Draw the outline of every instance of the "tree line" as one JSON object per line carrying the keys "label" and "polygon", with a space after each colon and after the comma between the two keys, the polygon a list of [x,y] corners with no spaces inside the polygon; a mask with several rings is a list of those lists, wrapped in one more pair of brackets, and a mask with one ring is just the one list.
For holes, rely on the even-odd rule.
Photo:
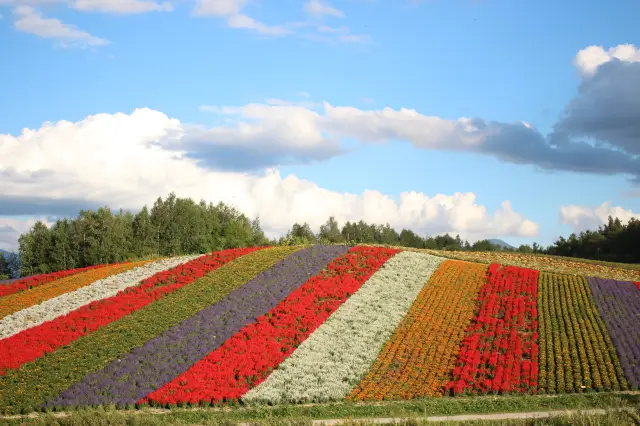
{"label": "tree line", "polygon": [[164,199],[160,196],[149,210],[146,205],[136,214],[121,210],[115,214],[106,206],[93,210],[81,210],[76,218],[58,219],[50,228],[40,221],[19,237],[19,256],[11,255],[6,259],[0,254],[0,280],[10,277],[15,278],[99,264],[113,263],[157,256],[170,256],[203,253],[231,248],[265,245],[286,245],[315,243],[336,244],[383,244],[442,250],[491,251],[503,250],[527,253],[542,253],[618,261],[639,262],[638,245],[632,246],[633,238],[640,242],[640,224],[634,220],[623,226],[618,219],[610,219],[609,224],[595,232],[588,231],[577,236],[573,233],[568,240],[561,238],[548,248],[543,248],[536,243],[532,246],[522,245],[516,249],[506,249],[483,239],[472,244],[456,235],[421,236],[409,229],[402,229],[399,233],[388,224],[369,224],[363,221],[346,223],[341,226],[332,216],[314,233],[308,223],[295,223],[286,234],[278,239],[268,239],[261,228],[259,216],[251,220],[235,208],[221,202],[216,205],[201,200],[198,204],[189,198],[179,198],[173,192]]}
{"label": "tree line", "polygon": [[562,236],[551,246],[544,251],[548,254],[614,262],[631,263],[640,263],[640,220],[632,218],[625,225],[617,218],[609,216],[606,224],[599,226],[598,231],[586,230],[577,235],[573,232],[567,240]]}

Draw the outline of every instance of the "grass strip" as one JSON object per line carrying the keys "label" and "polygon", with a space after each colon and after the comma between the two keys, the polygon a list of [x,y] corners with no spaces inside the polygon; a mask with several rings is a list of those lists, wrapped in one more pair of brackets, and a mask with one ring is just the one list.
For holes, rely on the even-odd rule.
{"label": "grass strip", "polygon": [[589,393],[547,396],[527,395],[426,398],[407,401],[390,401],[371,403],[337,402],[328,404],[245,407],[203,408],[178,408],[169,410],[147,409],[120,411],[107,406],[96,409],[85,409],[63,413],[40,414],[37,419],[17,418],[5,418],[1,420],[8,425],[16,425],[28,421],[32,424],[43,425],[57,424],[62,425],[128,425],[135,424],[154,425],[177,424],[214,424],[234,425],[238,422],[258,422],[262,424],[309,424],[312,419],[391,417],[417,417],[474,414],[507,413],[535,411],[546,411],[562,409],[573,410],[624,408],[631,408],[640,403],[640,395],[615,393]]}
{"label": "grass strip", "polygon": [[0,412],[9,413],[18,413],[38,408],[87,375],[103,368],[108,364],[170,328],[194,315],[199,311],[216,302],[235,289],[295,251],[300,250],[299,247],[279,247],[260,250],[239,258],[215,270],[206,276],[170,295],[89,335],[82,337],[71,344],[33,362],[24,365],[18,369],[9,371],[7,375],[0,378]]}

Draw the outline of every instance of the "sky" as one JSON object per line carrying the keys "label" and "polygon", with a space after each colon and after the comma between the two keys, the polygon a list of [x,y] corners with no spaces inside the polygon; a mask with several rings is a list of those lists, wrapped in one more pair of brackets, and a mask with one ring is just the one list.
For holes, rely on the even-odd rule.
{"label": "sky", "polygon": [[16,250],[18,237],[40,219],[49,225],[59,218],[76,216],[80,210],[102,206],[135,211],[174,191],[178,196],[232,204],[252,218],[258,216],[268,236],[284,235],[294,222],[308,222],[315,231],[332,214],[341,225],[348,220],[384,223],[430,235],[448,232],[466,239],[500,238],[513,245],[537,243],[547,246],[561,236],[599,227],[611,214],[625,221],[640,216],[640,33],[637,29],[638,1],[362,0],[0,0],[0,111],[0,249]]}

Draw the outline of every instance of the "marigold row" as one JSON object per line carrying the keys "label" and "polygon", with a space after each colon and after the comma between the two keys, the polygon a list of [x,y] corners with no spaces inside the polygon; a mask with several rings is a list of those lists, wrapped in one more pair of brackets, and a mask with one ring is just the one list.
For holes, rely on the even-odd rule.
{"label": "marigold row", "polygon": [[80,268],[54,272],[46,274],[32,276],[19,279],[7,285],[0,286],[0,297],[6,296],[12,294],[36,287],[43,284],[62,278],[94,269],[100,268],[109,265],[103,264],[102,264]]}

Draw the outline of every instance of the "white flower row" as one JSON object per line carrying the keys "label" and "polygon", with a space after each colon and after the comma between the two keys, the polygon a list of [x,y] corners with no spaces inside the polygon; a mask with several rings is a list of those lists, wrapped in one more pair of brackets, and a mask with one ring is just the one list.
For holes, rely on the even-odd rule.
{"label": "white flower row", "polygon": [[197,258],[203,255],[192,255],[169,258],[149,263],[115,275],[98,280],[89,285],[45,301],[39,304],[19,311],[5,317],[0,322],[0,339],[7,338],[27,329],[67,314],[89,303],[116,295],[120,291],[135,285],[159,272],[167,270]]}
{"label": "white flower row", "polygon": [[244,396],[243,400],[256,403],[319,402],[343,399],[359,383],[377,357],[385,342],[392,334],[432,274],[445,259],[420,253],[404,251],[394,256],[384,265],[322,325],[317,329],[263,382]]}

